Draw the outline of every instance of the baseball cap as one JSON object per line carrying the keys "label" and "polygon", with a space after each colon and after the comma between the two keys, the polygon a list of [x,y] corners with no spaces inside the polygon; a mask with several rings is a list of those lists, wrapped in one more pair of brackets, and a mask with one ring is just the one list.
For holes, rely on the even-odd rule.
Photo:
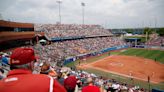
{"label": "baseball cap", "polygon": [[14,50],[13,51],[10,57],[11,59],[10,60],[10,64],[13,65],[20,65],[29,63],[35,60],[36,58],[34,54],[34,50],[31,48],[17,48]]}
{"label": "baseball cap", "polygon": [[69,75],[71,76],[67,76],[69,77],[65,79],[64,81],[64,85],[67,89],[68,88],[74,89],[76,86],[77,81],[75,76],[73,75]]}

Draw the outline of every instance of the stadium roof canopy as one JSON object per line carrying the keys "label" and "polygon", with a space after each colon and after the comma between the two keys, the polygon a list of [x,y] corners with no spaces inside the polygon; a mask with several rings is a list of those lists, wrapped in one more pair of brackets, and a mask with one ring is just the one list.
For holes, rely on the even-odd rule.
{"label": "stadium roof canopy", "polygon": [[137,41],[141,41],[141,39],[139,38],[125,38],[126,41],[131,41],[129,42]]}

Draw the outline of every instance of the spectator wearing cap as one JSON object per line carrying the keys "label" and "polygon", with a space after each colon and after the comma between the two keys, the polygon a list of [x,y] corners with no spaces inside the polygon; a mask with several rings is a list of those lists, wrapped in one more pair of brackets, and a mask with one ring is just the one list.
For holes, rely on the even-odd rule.
{"label": "spectator wearing cap", "polygon": [[34,50],[30,48],[16,48],[12,53],[10,57],[11,58],[10,61],[11,67],[10,65],[11,72],[10,70],[6,78],[2,79],[0,82],[0,92],[66,92],[66,91],[63,86],[62,86],[55,80],[53,78],[46,75],[40,74],[32,74],[32,72],[34,65],[34,60],[36,59],[34,54]]}
{"label": "spectator wearing cap", "polygon": [[64,87],[66,88],[67,92],[74,92],[75,90],[76,85],[77,81],[76,82],[76,77],[73,75],[68,74],[68,76],[64,81]]}
{"label": "spectator wearing cap", "polygon": [[57,77],[57,73],[50,67],[50,64],[49,64],[45,62],[44,62],[42,66],[41,65],[41,70],[40,74],[45,74],[49,75],[53,77]]}
{"label": "spectator wearing cap", "polygon": [[93,80],[90,76],[87,80],[88,86],[86,86],[82,88],[82,92],[100,92],[100,91],[99,87],[98,87],[93,84]]}

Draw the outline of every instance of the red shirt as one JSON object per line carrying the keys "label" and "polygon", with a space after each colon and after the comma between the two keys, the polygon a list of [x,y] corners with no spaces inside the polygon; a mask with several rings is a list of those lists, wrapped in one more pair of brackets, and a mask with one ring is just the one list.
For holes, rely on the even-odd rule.
{"label": "red shirt", "polygon": [[87,87],[83,87],[82,92],[100,92],[100,91],[99,87],[95,86],[85,86]]}
{"label": "red shirt", "polygon": [[[0,81],[0,92],[49,92],[50,84],[50,79],[47,75],[41,74],[32,74],[31,71],[23,69],[16,69],[11,71],[10,71],[6,78]],[[66,91],[63,86],[62,86],[55,80],[54,79],[53,92],[66,92]]]}

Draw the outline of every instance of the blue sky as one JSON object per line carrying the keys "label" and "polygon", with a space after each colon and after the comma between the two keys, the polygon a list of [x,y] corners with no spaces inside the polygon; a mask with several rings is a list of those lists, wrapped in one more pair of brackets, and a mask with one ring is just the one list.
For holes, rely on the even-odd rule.
{"label": "blue sky", "polygon": [[[155,27],[155,23],[157,27],[164,27],[164,0],[62,0],[61,9],[61,17],[62,23],[67,24],[81,24],[82,22],[82,9],[81,2],[83,2],[86,4],[85,9],[85,24],[98,24],[102,25],[106,28],[128,28],[149,27]],[[40,23],[55,23],[59,21],[58,5],[57,0],[0,0],[0,13],[3,19],[8,20],[21,22]]]}

